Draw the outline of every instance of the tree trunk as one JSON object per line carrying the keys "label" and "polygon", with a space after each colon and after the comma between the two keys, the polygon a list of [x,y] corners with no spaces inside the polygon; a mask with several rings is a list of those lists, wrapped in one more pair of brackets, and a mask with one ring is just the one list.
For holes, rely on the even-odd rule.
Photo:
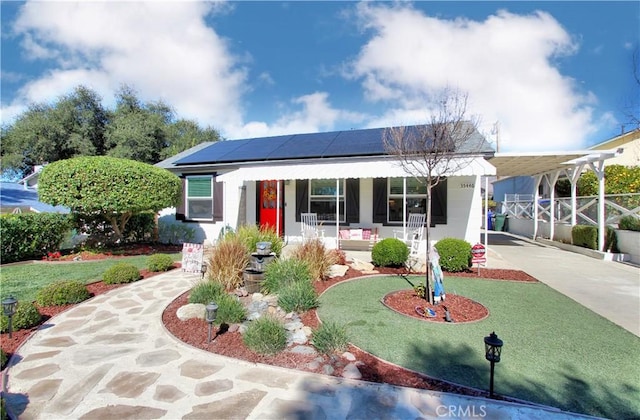
{"label": "tree trunk", "polygon": [[425,299],[431,304],[433,304],[433,294],[431,290],[430,283],[430,275],[431,271],[430,262],[430,238],[431,212],[432,190],[431,179],[429,176],[427,179],[427,187],[426,210],[426,230],[425,234],[426,238],[426,265],[425,288]]}

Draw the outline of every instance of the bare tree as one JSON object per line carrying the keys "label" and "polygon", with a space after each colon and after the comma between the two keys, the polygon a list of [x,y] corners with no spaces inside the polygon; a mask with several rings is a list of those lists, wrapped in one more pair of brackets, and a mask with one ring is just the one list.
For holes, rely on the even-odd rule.
{"label": "bare tree", "polygon": [[440,92],[427,120],[427,124],[415,126],[400,126],[386,129],[383,135],[384,146],[387,153],[396,157],[407,174],[426,185],[426,263],[425,296],[429,303],[433,303],[433,297],[430,285],[430,241],[432,189],[440,183],[447,174],[453,173],[469,165],[473,159],[481,150],[484,140],[478,133],[479,118],[467,116],[468,94],[447,87]]}

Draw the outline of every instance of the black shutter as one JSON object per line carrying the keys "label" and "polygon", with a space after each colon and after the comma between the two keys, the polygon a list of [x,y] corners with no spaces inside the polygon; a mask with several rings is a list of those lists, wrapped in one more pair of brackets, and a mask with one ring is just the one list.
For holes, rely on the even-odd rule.
{"label": "black shutter", "polygon": [[439,182],[432,190],[432,199],[431,208],[432,212],[431,219],[431,225],[432,227],[438,224],[447,224],[447,180],[445,179]]}
{"label": "black shutter", "polygon": [[346,195],[345,199],[346,213],[346,223],[359,223],[359,213],[360,209],[359,202],[359,191],[360,181],[361,180],[357,179],[350,178],[345,180],[346,186]]}
{"label": "black shutter", "polygon": [[223,221],[224,213],[224,190],[222,182],[213,182],[213,221],[215,222],[219,221]]}
{"label": "black shutter", "polygon": [[180,176],[182,185],[181,192],[180,200],[176,208],[176,214],[175,216],[176,220],[180,220],[182,221],[186,220],[185,211],[185,207],[186,195],[185,190],[186,180],[184,176]]}
{"label": "black shutter", "polygon": [[308,180],[296,180],[296,221],[299,222],[301,221],[301,214],[308,212],[308,188],[309,184]]}
{"label": "black shutter", "polygon": [[373,223],[381,223],[386,224],[387,220],[387,178],[373,178]]}

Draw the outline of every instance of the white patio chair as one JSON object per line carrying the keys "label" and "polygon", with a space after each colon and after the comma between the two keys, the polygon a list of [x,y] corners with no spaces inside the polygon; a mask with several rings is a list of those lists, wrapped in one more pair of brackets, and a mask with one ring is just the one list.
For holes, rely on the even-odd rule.
{"label": "white patio chair", "polygon": [[415,241],[418,243],[422,241],[425,221],[426,215],[421,213],[410,213],[407,222],[406,229],[398,230],[394,230],[394,237],[403,241],[408,245],[413,245]]}
{"label": "white patio chair", "polygon": [[317,213],[301,213],[301,231],[303,242],[314,239],[320,239],[324,238],[324,231],[318,228]]}

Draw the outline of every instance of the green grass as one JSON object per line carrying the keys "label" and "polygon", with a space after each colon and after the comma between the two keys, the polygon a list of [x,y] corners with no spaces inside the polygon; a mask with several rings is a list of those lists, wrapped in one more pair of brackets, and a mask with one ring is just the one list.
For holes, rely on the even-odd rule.
{"label": "green grass", "polygon": [[435,377],[481,389],[489,389],[489,364],[484,358],[483,338],[494,330],[504,342],[501,362],[495,366],[495,392],[575,412],[611,418],[638,418],[640,411],[640,338],[541,283],[525,283],[455,278],[446,278],[444,284],[446,292],[462,295],[482,303],[490,310],[490,317],[478,322],[463,324],[431,323],[400,315],[383,306],[380,301],[383,296],[392,291],[411,288],[401,277],[373,277],[340,284],[326,291],[320,298],[318,313],[322,321],[346,325],[350,342],[388,361]]}
{"label": "green grass", "polygon": [[[120,262],[130,263],[141,269],[146,268],[148,256],[144,255],[94,261],[72,262],[40,262],[3,266],[0,270],[0,289],[2,297],[12,295],[19,300],[34,301],[39,290],[52,283],[67,280],[79,281],[85,284],[101,280],[103,273],[110,267]],[[182,254],[171,254],[175,261],[180,261]]]}

